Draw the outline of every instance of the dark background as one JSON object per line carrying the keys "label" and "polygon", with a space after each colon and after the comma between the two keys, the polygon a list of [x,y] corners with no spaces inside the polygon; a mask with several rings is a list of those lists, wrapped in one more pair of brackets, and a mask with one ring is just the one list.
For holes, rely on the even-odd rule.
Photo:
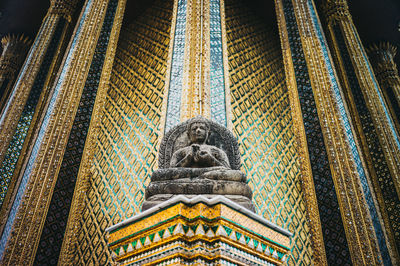
{"label": "dark background", "polygon": [[[361,38],[366,48],[369,44],[381,41],[388,41],[397,46],[400,54],[400,0],[348,0],[349,5],[352,16]],[[50,4],[50,0],[0,0],[0,38],[7,34],[12,33],[16,34],[23,33],[33,39],[37,32]],[[254,6],[256,11],[272,23],[275,21],[274,0],[246,0],[249,4]],[[128,0],[126,20],[130,20],[142,11],[152,1],[138,0]],[[396,61],[400,69],[400,55],[397,55]],[[318,7],[322,0],[315,0]]]}

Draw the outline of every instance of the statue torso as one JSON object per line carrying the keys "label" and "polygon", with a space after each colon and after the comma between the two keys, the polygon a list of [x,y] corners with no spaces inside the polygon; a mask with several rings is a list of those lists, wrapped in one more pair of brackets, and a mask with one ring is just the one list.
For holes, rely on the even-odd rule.
{"label": "statue torso", "polygon": [[192,145],[182,148],[176,151],[171,158],[171,162],[170,167],[176,167],[199,168],[221,166],[228,168],[230,168],[229,160],[225,152],[217,147],[205,144],[192,144]]}

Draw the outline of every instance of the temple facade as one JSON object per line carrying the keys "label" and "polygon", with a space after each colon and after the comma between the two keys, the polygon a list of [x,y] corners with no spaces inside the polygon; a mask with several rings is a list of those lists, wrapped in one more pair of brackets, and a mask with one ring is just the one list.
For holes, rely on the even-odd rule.
{"label": "temple facade", "polygon": [[[161,167],[158,156],[162,139],[170,130],[188,119],[201,116],[230,130],[240,145],[239,170],[245,174],[256,214],[284,231],[285,263],[292,265],[395,265],[400,263],[400,79],[395,60],[396,46],[382,42],[365,48],[355,26],[346,0],[275,0],[266,5],[257,0],[133,0],[50,0],[50,6],[35,39],[11,35],[2,39],[3,51],[0,58],[0,222],[0,258],[2,265],[110,265],[115,258],[108,245],[106,229],[140,213],[152,173]],[[249,210],[241,220],[256,224]],[[208,215],[212,218],[214,209],[210,207]],[[189,218],[190,212],[181,211]]]}

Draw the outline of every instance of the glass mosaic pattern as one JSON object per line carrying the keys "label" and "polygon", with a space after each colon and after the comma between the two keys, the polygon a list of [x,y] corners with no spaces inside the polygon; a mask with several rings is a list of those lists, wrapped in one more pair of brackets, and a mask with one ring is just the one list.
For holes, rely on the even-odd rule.
{"label": "glass mosaic pattern", "polygon": [[[345,41],[339,25],[334,25],[333,30],[341,55],[342,60],[347,76],[354,102],[358,112],[364,134],[366,139],[373,164],[378,180],[379,185],[389,218],[393,232],[400,232],[400,201],[397,194],[383,151],[378,138],[378,134],[374,127],[372,118],[367,106],[353,66],[352,61],[347,49]],[[395,236],[398,250],[400,250],[400,235]],[[385,242],[385,240],[382,236],[377,234],[379,241]],[[373,204],[371,196],[367,200],[372,201],[368,204]]]}
{"label": "glass mosaic pattern", "polygon": [[329,161],[316,108],[316,105],[312,89],[305,58],[303,53],[301,41],[291,0],[283,0],[282,2],[286,20],[288,36],[296,78],[298,93],[304,124],[311,164],[322,229],[328,264],[337,265],[351,265],[351,259],[340,211],[333,180],[330,170]]}
{"label": "glass mosaic pattern", "polygon": [[278,34],[266,30],[267,26],[263,24],[261,19],[248,10],[243,1],[230,1],[226,2],[226,18],[229,60],[229,72],[231,87],[231,98],[234,134],[238,137],[241,151],[243,168],[250,180],[249,184],[253,191],[253,200],[256,206],[257,212],[272,222],[294,233],[291,243],[291,256],[288,263],[292,265],[298,264],[311,265],[312,253],[309,236],[309,230],[306,220],[306,210],[301,189],[299,164],[294,135],[288,92],[285,81],[285,75]]}
{"label": "glass mosaic pattern", "polygon": [[174,126],[180,122],[180,113],[182,90],[184,60],[186,26],[187,0],[178,0],[177,16],[175,28],[172,62],[171,69],[169,89],[168,96],[168,101],[166,118],[165,133]]}
{"label": "glass mosaic pattern", "polygon": [[36,255],[34,265],[57,265],[66,226],[75,186],[86,138],[89,128],[93,108],[100,79],[110,35],[114,20],[114,16],[118,5],[118,0],[111,0],[108,6],[100,35],[85,85],[69,138],[53,194]]}
{"label": "glass mosaic pattern", "polygon": [[122,29],[112,73],[110,86],[106,100],[94,162],[94,173],[91,180],[91,187],[87,193],[85,207],[82,211],[83,217],[79,226],[78,245],[75,256],[75,265],[104,265],[111,261],[111,255],[107,247],[105,236],[105,229],[139,212],[144,196],[144,188],[148,184],[150,175],[156,165],[161,112],[165,81],[172,15],[173,1],[166,1],[158,0],[132,24]]}
{"label": "glass mosaic pattern", "polygon": [[47,77],[48,72],[56,52],[66,23],[65,19],[60,18],[55,30],[52,38],[41,65],[28,97],[28,98],[18,122],[15,132],[5,155],[5,157],[0,167],[0,209],[5,197],[22,149],[32,121],[37,104]]}
{"label": "glass mosaic pattern", "polygon": [[224,70],[223,58],[222,39],[221,19],[220,0],[210,0],[210,91],[211,113],[211,119],[216,122],[224,126],[227,126],[226,115],[225,91]]}
{"label": "glass mosaic pattern", "polygon": [[361,160],[354,138],[353,134],[347,114],[345,109],[343,100],[341,94],[339,90],[339,85],[337,80],[333,71],[334,67],[328,54],[328,50],[327,46],[321,26],[318,19],[315,11],[314,6],[310,0],[307,3],[311,13],[311,18],[316,29],[318,33],[318,38],[323,51],[326,64],[327,64],[330,78],[335,94],[336,99],[339,106],[340,114],[343,122],[345,126],[347,138],[350,144],[354,161],[355,161],[363,190],[367,204],[368,205],[374,228],[378,239],[379,245],[383,258],[386,258],[386,260],[390,260],[389,252],[387,248],[382,229],[376,209],[371,193],[371,190],[369,186]]}

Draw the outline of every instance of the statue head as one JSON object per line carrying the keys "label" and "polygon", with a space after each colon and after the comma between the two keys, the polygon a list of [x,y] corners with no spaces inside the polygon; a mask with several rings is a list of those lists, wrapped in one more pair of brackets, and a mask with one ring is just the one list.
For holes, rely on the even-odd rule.
{"label": "statue head", "polygon": [[207,141],[209,134],[210,130],[210,126],[207,120],[202,117],[198,116],[191,120],[187,127],[188,136],[191,144],[195,143],[196,144],[203,144]]}

